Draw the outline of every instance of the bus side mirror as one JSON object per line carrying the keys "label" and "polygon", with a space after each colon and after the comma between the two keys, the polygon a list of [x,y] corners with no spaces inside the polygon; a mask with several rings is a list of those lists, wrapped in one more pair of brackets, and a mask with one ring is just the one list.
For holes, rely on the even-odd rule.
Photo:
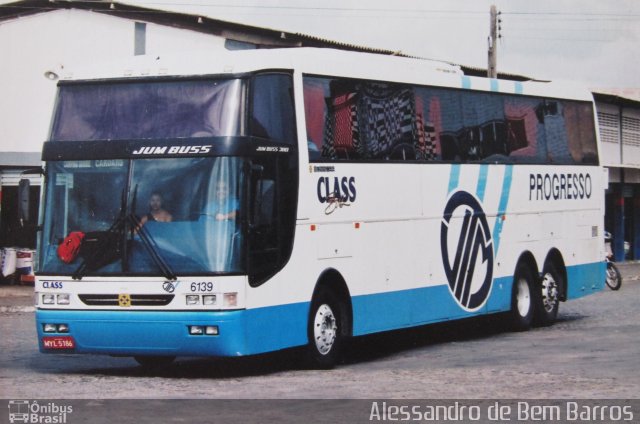
{"label": "bus side mirror", "polygon": [[20,225],[24,227],[25,223],[29,223],[30,209],[30,183],[29,179],[22,179],[19,181],[18,192],[18,216],[20,223]]}

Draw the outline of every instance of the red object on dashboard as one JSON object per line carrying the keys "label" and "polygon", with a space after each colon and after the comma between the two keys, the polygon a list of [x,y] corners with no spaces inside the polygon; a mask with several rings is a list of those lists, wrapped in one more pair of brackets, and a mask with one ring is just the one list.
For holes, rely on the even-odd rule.
{"label": "red object on dashboard", "polygon": [[84,238],[85,234],[82,232],[76,231],[78,232],[71,232],[63,241],[59,246],[57,250],[58,257],[65,263],[69,263],[73,262],[79,253],[80,247]]}

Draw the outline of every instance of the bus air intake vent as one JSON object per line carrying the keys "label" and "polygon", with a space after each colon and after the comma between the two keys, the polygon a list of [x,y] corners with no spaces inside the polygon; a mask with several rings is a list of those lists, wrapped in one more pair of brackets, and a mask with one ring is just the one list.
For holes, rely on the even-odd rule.
{"label": "bus air intake vent", "polygon": [[[175,296],[171,294],[130,294],[131,302],[130,306],[166,306],[172,301]],[[119,294],[85,294],[78,296],[84,304],[91,306],[119,306]]]}

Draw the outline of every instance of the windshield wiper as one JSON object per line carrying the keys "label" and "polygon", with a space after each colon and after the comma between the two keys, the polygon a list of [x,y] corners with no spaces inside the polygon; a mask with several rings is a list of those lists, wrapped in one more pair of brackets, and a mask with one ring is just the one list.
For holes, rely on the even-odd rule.
{"label": "windshield wiper", "polygon": [[[126,215],[126,194],[124,190],[118,216],[108,230],[103,232],[87,233],[83,241],[83,245],[86,255],[82,262],[72,275],[73,280],[81,280],[88,270],[95,270],[115,261],[119,258],[126,262],[127,258],[122,257],[128,254],[125,237],[126,223],[130,223],[132,234],[136,229],[146,250],[165,278],[169,280],[177,280],[176,275],[164,259],[158,252],[155,241],[133,213]],[[134,191],[132,204],[135,205],[135,199],[137,191],[137,185]],[[93,243],[91,247],[88,243]]]}
{"label": "windshield wiper", "polygon": [[141,225],[141,222],[132,212],[128,217],[133,228],[137,229],[137,233],[140,237],[147,252],[162,273],[165,278],[169,280],[176,280],[177,278],[174,272],[158,251],[158,246],[153,238],[146,229],[144,225]]}
{"label": "windshield wiper", "polygon": [[[147,252],[162,273],[165,278],[169,280],[176,280],[177,278],[174,272],[158,251],[158,247],[157,244],[153,238],[145,228],[135,214],[132,211],[127,217],[129,222],[132,227],[131,233],[137,232],[140,237]],[[136,184],[133,195],[131,211],[135,210],[135,208],[137,197],[137,184]]]}

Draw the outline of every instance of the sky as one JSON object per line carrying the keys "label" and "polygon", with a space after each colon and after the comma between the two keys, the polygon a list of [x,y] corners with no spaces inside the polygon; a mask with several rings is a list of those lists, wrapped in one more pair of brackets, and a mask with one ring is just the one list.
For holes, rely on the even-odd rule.
{"label": "sky", "polygon": [[489,32],[489,8],[494,3],[500,12],[501,37],[498,43],[498,71],[526,75],[537,79],[572,80],[591,88],[640,88],[640,0],[413,0],[321,0],[123,0],[121,2],[156,8],[203,15],[214,18],[286,31],[303,33],[342,42],[402,52],[406,54],[476,67],[487,68],[487,39]]}

